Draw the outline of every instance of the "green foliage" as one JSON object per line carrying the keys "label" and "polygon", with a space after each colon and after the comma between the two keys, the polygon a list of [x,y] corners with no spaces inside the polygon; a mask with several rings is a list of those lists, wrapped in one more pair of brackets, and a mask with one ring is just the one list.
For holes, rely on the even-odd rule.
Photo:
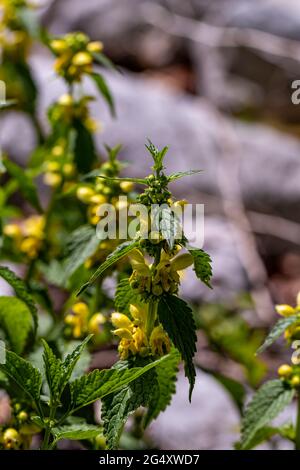
{"label": "green foliage", "polygon": [[123,313],[129,314],[129,308],[130,304],[132,304],[136,303],[137,299],[137,295],[136,294],[130,285],[129,280],[128,278],[124,278],[122,279],[121,279],[117,286],[114,299],[115,303],[115,307],[118,312]]}
{"label": "green foliage", "polygon": [[14,272],[9,269],[8,267],[0,266],[0,276],[8,283],[9,283],[14,290],[17,297],[25,303],[31,313],[34,325],[34,333],[35,335],[38,325],[38,317],[37,308],[33,297],[29,291],[24,281],[17,276],[16,276]]}
{"label": "green foliage", "polygon": [[82,286],[78,293],[78,296],[88,287],[95,282],[97,278],[101,276],[106,270],[112,266],[117,262],[129,254],[132,250],[138,246],[139,241],[133,240],[134,241],[125,242],[118,246],[116,250],[108,256],[106,260],[96,271],[91,277],[87,283]]}
{"label": "green foliage", "polygon": [[93,80],[95,83],[99,91],[100,92],[107,103],[110,109],[112,116],[115,116],[115,109],[114,100],[112,96],[106,81],[103,76],[97,73],[91,73],[90,75]]}
{"label": "green foliage", "polygon": [[196,373],[193,361],[193,357],[196,351],[196,344],[197,338],[195,332],[196,328],[191,308],[181,299],[172,295],[166,295],[160,298],[158,306],[158,317],[164,329],[168,334],[174,345],[179,351],[185,364],[185,373],[190,383],[190,391],[189,396],[191,400],[192,391],[194,386]]}
{"label": "green foliage", "polygon": [[153,390],[152,396],[150,397],[144,423],[145,427],[149,425],[151,421],[156,419],[160,413],[164,411],[171,402],[172,396],[176,390],[176,382],[178,370],[178,366],[180,359],[180,353],[174,348],[169,355],[169,357],[163,364],[156,367],[156,386]]}
{"label": "green foliage", "polygon": [[298,321],[299,321],[299,316],[297,315],[291,315],[293,316],[286,317],[279,320],[275,325],[266,338],[264,342],[259,348],[257,351],[257,354],[261,353],[277,340],[284,332],[288,327],[294,324]]}
{"label": "green foliage", "polygon": [[80,408],[108,395],[114,393],[124,386],[137,379],[142,375],[165,361],[168,356],[166,356],[156,361],[151,362],[142,367],[103,370],[96,370],[77,379],[71,382],[71,387],[72,407],[75,409]]}
{"label": "green foliage", "polygon": [[100,242],[96,236],[95,231],[90,225],[83,225],[77,229],[72,233],[68,239],[67,244],[66,250],[67,256],[64,262],[64,271],[67,280],[90,256],[94,254]]}
{"label": "green foliage", "polygon": [[259,430],[269,424],[293,399],[295,391],[287,386],[282,380],[273,380],[272,381],[266,382],[258,391],[254,396],[252,400],[247,407],[245,413],[242,424],[241,448],[245,450]]}
{"label": "green foliage", "polygon": [[19,386],[34,402],[38,402],[40,398],[40,394],[42,382],[42,378],[41,374],[38,369],[34,367],[31,363],[25,360],[12,351],[6,351],[6,360],[5,364],[0,364],[0,370],[3,372]]}
{"label": "green foliage", "polygon": [[32,318],[31,313],[26,304],[20,299],[13,297],[8,297],[2,296],[0,299],[0,326],[5,332],[11,347],[17,354],[21,354],[24,350],[27,344],[30,332],[32,331]]}
{"label": "green foliage", "polygon": [[[74,152],[75,160],[78,170],[83,174],[91,170],[92,166],[96,162],[97,158],[93,140],[91,132],[85,127],[80,120],[76,119],[73,123],[73,126],[75,131],[75,135]],[[84,158],[81,157],[84,155]]]}
{"label": "green foliage", "polygon": [[193,248],[189,248],[188,250],[191,255],[193,256],[194,262],[194,270],[196,274],[197,278],[198,278],[205,284],[209,287],[211,288],[210,281],[210,280],[212,276],[211,259],[210,257],[204,250],[200,249]]}
{"label": "green foliage", "polygon": [[151,400],[153,392],[157,387],[156,376],[155,371],[149,370],[144,376],[134,382],[127,385],[119,390],[115,393],[110,394],[102,401],[102,417],[104,428],[104,434],[106,438],[108,448],[113,449],[117,448],[122,431],[129,415],[142,406],[147,407]]}
{"label": "green foliage", "polygon": [[81,424],[75,424],[60,426],[55,427],[50,430],[54,438],[52,444],[53,448],[57,442],[62,439],[77,440],[91,439],[99,435],[100,431],[99,426],[89,424],[85,424],[79,423]]}

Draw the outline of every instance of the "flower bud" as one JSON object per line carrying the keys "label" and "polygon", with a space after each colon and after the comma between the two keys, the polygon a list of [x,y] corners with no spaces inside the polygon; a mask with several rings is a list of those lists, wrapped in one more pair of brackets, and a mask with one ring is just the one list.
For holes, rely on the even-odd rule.
{"label": "flower bud", "polygon": [[63,166],[62,170],[64,175],[68,177],[70,177],[74,175],[75,171],[75,167],[73,163],[65,163]]}
{"label": "flower bud", "polygon": [[100,41],[90,41],[92,42],[88,43],[87,48],[88,52],[93,53],[101,52],[103,49],[103,43]]}
{"label": "flower bud", "polygon": [[99,313],[97,313],[93,315],[89,321],[88,325],[88,329],[90,333],[98,334],[100,333],[103,326],[106,322],[106,319],[103,314]]}
{"label": "flower bud", "polygon": [[132,339],[132,335],[130,331],[128,329],[124,328],[120,328],[113,331],[113,332],[117,337],[118,335],[121,339],[125,339],[130,340]]}
{"label": "flower bud", "polygon": [[93,62],[93,58],[92,57],[89,53],[85,52],[79,52],[74,55],[72,60],[72,64],[77,67],[82,67],[88,65],[89,65]]}
{"label": "flower bud", "polygon": [[193,257],[189,253],[185,253],[178,256],[171,261],[171,267],[176,271],[181,271],[187,268],[193,264]]}
{"label": "flower bud", "polygon": [[20,435],[16,429],[13,428],[9,428],[5,430],[3,436],[4,447],[7,449],[12,449],[18,447],[18,446],[20,443]]}
{"label": "flower bud", "polygon": [[58,187],[62,181],[62,179],[61,175],[57,173],[56,173],[49,172],[45,173],[43,180],[46,185],[53,187]]}
{"label": "flower bud", "polygon": [[276,311],[279,315],[287,317],[295,314],[295,309],[288,305],[284,304],[282,305],[276,305],[275,307]]}
{"label": "flower bud", "polygon": [[115,313],[112,313],[111,318],[112,324],[117,328],[127,328],[127,329],[131,328],[132,324],[131,320],[125,315],[117,312],[113,312]]}
{"label": "flower bud", "polygon": [[78,199],[83,202],[85,203],[89,203],[91,198],[92,197],[93,197],[95,193],[93,189],[87,186],[83,186],[79,188],[78,187],[76,194]]}
{"label": "flower bud", "polygon": [[4,225],[3,232],[4,234],[9,237],[13,238],[17,238],[21,236],[22,235],[21,228],[16,224],[9,224],[5,226]]}
{"label": "flower bud", "polygon": [[122,191],[126,193],[131,192],[134,188],[134,184],[132,182],[126,181],[124,181],[120,183],[120,187]]}
{"label": "flower bud", "polygon": [[291,382],[292,387],[299,387],[300,385],[300,379],[299,375],[294,375],[296,376],[292,377]]}
{"label": "flower bud", "polygon": [[291,366],[287,364],[282,364],[278,369],[278,374],[280,377],[287,378],[291,375],[292,371],[292,367]]}
{"label": "flower bud", "polygon": [[59,105],[64,106],[68,106],[68,107],[73,105],[73,97],[69,94],[64,94],[59,98],[58,103]]}
{"label": "flower bud", "polygon": [[105,203],[107,202],[107,198],[104,195],[100,194],[96,194],[90,198],[90,202],[94,204],[100,205]]}
{"label": "flower bud", "polygon": [[68,49],[68,46],[64,39],[55,39],[50,42],[50,46],[53,52],[57,54],[60,54],[64,52]]}
{"label": "flower bud", "polygon": [[72,307],[72,311],[76,314],[77,314],[81,316],[87,316],[89,313],[89,309],[87,305],[83,302],[77,302],[79,303],[75,303]]}

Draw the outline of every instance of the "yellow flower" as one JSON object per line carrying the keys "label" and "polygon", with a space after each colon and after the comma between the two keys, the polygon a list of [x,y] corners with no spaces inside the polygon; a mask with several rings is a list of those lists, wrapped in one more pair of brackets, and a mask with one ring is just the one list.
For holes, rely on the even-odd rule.
{"label": "yellow flower", "polygon": [[89,309],[87,305],[83,302],[77,302],[79,303],[75,303],[72,307],[72,310],[75,314],[86,317],[89,313]]}
{"label": "yellow flower", "polygon": [[66,106],[69,107],[73,105],[73,99],[72,95],[68,94],[63,94],[60,98],[59,97],[58,104],[62,106]]}
{"label": "yellow flower", "polygon": [[48,172],[46,173],[45,174],[43,180],[46,185],[53,187],[57,187],[61,184],[62,180],[62,176],[60,174],[52,172]]}
{"label": "yellow flower", "polygon": [[54,53],[59,54],[63,53],[64,52],[68,49],[68,46],[65,40],[63,39],[55,39],[50,42],[50,46]]}
{"label": "yellow flower", "polygon": [[45,224],[45,220],[43,216],[41,216],[36,215],[29,217],[24,223],[24,232],[25,236],[30,236],[35,237],[39,239],[43,239],[45,235],[44,232]]}
{"label": "yellow flower", "polygon": [[299,387],[300,383],[300,379],[299,375],[296,375],[292,377],[291,382],[292,387]]}
{"label": "yellow flower", "polygon": [[280,366],[278,370],[278,374],[280,377],[287,378],[292,374],[292,368],[291,366],[287,364],[284,364]]}
{"label": "yellow flower", "polygon": [[106,319],[103,314],[99,313],[97,313],[93,315],[89,321],[88,326],[88,331],[91,333],[95,334],[95,335],[100,333],[103,328],[103,326],[106,322]]}
{"label": "yellow flower", "polygon": [[5,449],[16,449],[20,446],[21,442],[21,437],[17,430],[13,428],[8,428],[4,431],[3,436],[3,441]]}
{"label": "yellow flower", "polygon": [[295,309],[292,307],[288,305],[284,304],[285,305],[276,305],[275,307],[276,311],[279,315],[287,317],[295,314]]}
{"label": "yellow flower", "polygon": [[124,181],[120,183],[120,187],[122,191],[126,193],[131,192],[134,188],[134,184],[131,182]]}
{"label": "yellow flower", "polygon": [[116,312],[113,312],[111,316],[111,320],[114,327],[119,328],[126,328],[130,330],[132,326],[132,322],[131,321],[126,315]]}
{"label": "yellow flower", "polygon": [[88,52],[93,53],[98,52],[98,53],[102,51],[103,49],[103,43],[100,41],[91,41],[87,46],[87,48]]}
{"label": "yellow flower", "polygon": [[73,163],[65,163],[63,166],[62,170],[64,175],[67,177],[72,177],[75,173],[75,167]]}
{"label": "yellow flower", "polygon": [[30,258],[32,259],[37,257],[38,253],[39,250],[41,245],[40,240],[34,237],[28,237],[23,240],[20,245],[20,250]]}
{"label": "yellow flower", "polygon": [[91,188],[87,186],[82,186],[77,189],[77,193],[76,194],[78,199],[83,202],[85,203],[89,203],[91,198],[95,195],[95,191]]}
{"label": "yellow flower", "polygon": [[79,52],[75,54],[72,59],[72,64],[77,67],[81,67],[89,65],[93,62],[93,58],[89,53],[85,52]]}
{"label": "yellow flower", "polygon": [[151,350],[153,355],[157,355],[162,356],[170,351],[171,344],[168,336],[163,329],[161,325],[157,325],[153,330],[150,337],[150,344]]}
{"label": "yellow flower", "polygon": [[22,236],[22,232],[20,226],[16,224],[7,224],[3,229],[3,233],[7,236],[13,238],[18,238]]}

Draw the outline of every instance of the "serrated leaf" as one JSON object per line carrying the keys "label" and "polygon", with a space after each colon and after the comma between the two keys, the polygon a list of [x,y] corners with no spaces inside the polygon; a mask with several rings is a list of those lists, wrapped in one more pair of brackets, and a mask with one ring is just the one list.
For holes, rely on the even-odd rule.
{"label": "serrated leaf", "polygon": [[31,177],[27,174],[25,170],[14,163],[8,159],[4,159],[4,164],[9,174],[17,181],[20,191],[24,197],[37,211],[41,213],[42,209],[40,204],[36,187],[33,182]]}
{"label": "serrated leaf", "polygon": [[109,255],[106,260],[96,271],[91,277],[88,282],[81,287],[77,295],[78,296],[100,276],[109,268],[122,258],[126,256],[139,244],[139,240],[131,240],[133,241],[128,241],[118,246],[116,250]]}
{"label": "serrated leaf", "polygon": [[119,370],[115,369],[103,370],[96,370],[77,379],[70,383],[71,387],[72,406],[74,409],[78,409],[106,396],[111,393],[114,393],[126,385],[137,379],[151,369],[164,362],[168,356],[166,356],[150,363],[143,367],[136,367],[129,369],[125,369]]}
{"label": "serrated leaf", "polygon": [[29,395],[31,399],[37,402],[39,401],[42,382],[42,378],[41,374],[37,368],[36,368],[29,362],[20,357],[16,353],[6,350],[6,360],[5,364],[0,364],[0,370],[4,372],[5,374],[16,382],[23,391]]}
{"label": "serrated leaf", "polygon": [[95,229],[88,225],[83,225],[77,229],[71,234],[67,244],[67,249],[69,254],[64,263],[64,270],[66,278],[67,279],[91,256],[94,254],[99,245],[100,241],[96,235]]}
{"label": "serrated leaf", "polygon": [[33,319],[34,327],[34,337],[37,331],[38,323],[38,315],[37,308],[35,302],[26,285],[23,280],[19,278],[16,274],[7,267],[0,266],[0,276],[8,283],[13,287],[17,297],[25,303],[31,313]]}
{"label": "serrated leaf", "polygon": [[298,321],[298,323],[300,319],[298,315],[292,315],[294,316],[285,317],[279,320],[272,329],[266,338],[264,342],[257,351],[256,355],[257,354],[259,354],[269,347],[272,344],[282,335],[287,328]]}
{"label": "serrated leaf", "polygon": [[113,98],[109,88],[103,76],[97,73],[89,73],[90,77],[92,78],[101,94],[107,103],[109,107],[112,116],[115,117],[116,114],[115,111],[114,99]]}
{"label": "serrated leaf", "polygon": [[124,426],[129,415],[141,406],[148,406],[154,389],[157,388],[156,375],[155,370],[151,370],[133,382],[127,385],[120,390],[105,397],[102,401],[102,417],[104,428],[104,435],[109,449],[114,449],[118,447],[118,443]]}
{"label": "serrated leaf", "polygon": [[129,307],[131,303],[137,302],[137,295],[131,287],[128,278],[124,278],[119,282],[116,289],[114,301],[115,301],[115,307],[118,312],[123,313],[129,313]]}
{"label": "serrated leaf", "polygon": [[84,125],[79,119],[73,120],[73,125],[75,133],[74,138],[74,152],[75,162],[80,173],[85,173],[90,171],[97,158],[93,138],[91,133]]}
{"label": "serrated leaf", "polygon": [[163,162],[165,156],[168,151],[168,146],[166,146],[161,150],[159,150],[148,138],[148,144],[144,145],[150,153],[154,161],[154,166],[151,168],[158,174],[164,169]]}
{"label": "serrated leaf", "polygon": [[243,447],[239,442],[235,444],[235,449],[238,450],[250,450],[256,447],[264,442],[268,440],[275,435],[278,434],[278,428],[273,427],[269,426],[265,426],[265,427],[259,429],[248,443],[247,445]]}
{"label": "serrated leaf", "polygon": [[169,182],[173,182],[173,181],[177,180],[186,176],[190,176],[202,172],[202,170],[188,170],[190,171],[179,172],[173,173],[169,175],[168,174],[168,178]]}
{"label": "serrated leaf", "polygon": [[46,342],[47,341],[42,340],[44,349],[43,360],[44,360],[45,372],[51,395],[51,399],[57,404],[59,404],[61,395],[70,379],[73,371],[80,357],[82,352],[92,335],[90,335],[71,352],[67,355],[64,361],[57,358]]}
{"label": "serrated leaf", "polygon": [[0,326],[6,333],[11,349],[18,354],[21,354],[24,350],[26,346],[30,332],[32,331],[32,316],[26,304],[21,300],[15,297],[10,297],[2,296],[0,299]]}
{"label": "serrated leaf", "polygon": [[50,430],[54,438],[54,442],[52,444],[52,448],[59,440],[63,439],[76,440],[91,439],[95,437],[100,434],[101,430],[102,429],[98,426],[90,424],[83,423],[79,424],[74,424],[54,427]]}
{"label": "serrated leaf", "polygon": [[164,411],[171,402],[172,396],[176,390],[176,384],[178,368],[178,365],[180,361],[180,354],[175,348],[169,355],[169,357],[162,365],[155,367],[157,384],[153,391],[148,404],[148,408],[144,423],[145,427],[149,425],[151,421],[157,418],[160,412]]}
{"label": "serrated leaf", "polygon": [[193,317],[192,309],[181,299],[173,295],[166,295],[160,298],[158,306],[158,317],[164,329],[168,334],[174,345],[179,350],[185,365],[185,374],[190,383],[190,388],[189,397],[191,401],[192,390],[194,386],[196,374],[193,362],[193,358],[196,351],[196,343],[197,339],[196,332],[196,326]]}
{"label": "serrated leaf", "polygon": [[194,270],[196,274],[197,278],[198,278],[205,284],[209,287],[212,288],[210,284],[210,280],[212,276],[212,269],[211,265],[212,261],[208,253],[201,249],[193,248],[189,247],[188,249],[189,253],[193,256],[194,260]]}
{"label": "serrated leaf", "polygon": [[280,380],[271,380],[273,381],[266,382],[258,391],[254,396],[252,400],[247,407],[242,422],[242,427],[241,448],[246,448],[249,443],[258,431],[260,429],[269,424],[293,399],[296,390],[288,388],[284,382]]}

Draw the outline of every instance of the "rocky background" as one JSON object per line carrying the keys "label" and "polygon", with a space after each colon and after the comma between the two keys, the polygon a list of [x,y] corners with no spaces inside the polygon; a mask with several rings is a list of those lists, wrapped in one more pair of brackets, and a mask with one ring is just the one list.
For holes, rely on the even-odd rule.
{"label": "rocky background", "polygon": [[[205,204],[205,249],[212,255],[214,269],[213,290],[203,288],[189,276],[184,280],[184,295],[199,306],[208,302],[234,304],[239,295],[249,292],[252,298],[252,306],[241,313],[252,326],[267,328],[275,321],[274,303],[293,303],[300,286],[300,164],[300,106],[291,104],[292,81],[300,78],[300,4],[297,0],[108,0],[53,0],[42,10],[42,20],[54,35],[81,29],[95,40],[103,40],[107,55],[120,66],[121,73],[105,73],[113,91],[117,105],[117,120],[111,120],[102,102],[94,102],[93,115],[103,123],[103,132],[97,136],[100,151],[103,144],[124,144],[122,158],[131,162],[128,171],[135,176],[147,174],[149,164],[143,146],[148,136],[157,146],[170,145],[167,164],[170,171],[200,168],[203,174],[179,181],[176,194],[191,201]],[[163,448],[176,449],[230,449],[238,435],[239,416],[228,396],[212,377],[200,371],[192,405],[187,404],[187,388],[183,378],[179,378],[178,391],[169,410],[153,424],[149,434],[154,442]],[[25,118],[12,112],[1,118],[1,134],[4,148],[16,159],[24,161],[34,146],[34,134]],[[32,58],[32,66],[41,91],[40,116],[45,126],[44,109],[51,101],[64,91],[63,84],[52,77],[52,58],[37,48]],[[209,355],[199,333],[199,357],[206,364]],[[271,372],[280,359],[274,351],[266,360]],[[239,376],[240,372],[226,363],[230,375]],[[274,441],[275,448],[286,448],[286,444]],[[86,83],[86,89],[93,92],[92,84]]]}

